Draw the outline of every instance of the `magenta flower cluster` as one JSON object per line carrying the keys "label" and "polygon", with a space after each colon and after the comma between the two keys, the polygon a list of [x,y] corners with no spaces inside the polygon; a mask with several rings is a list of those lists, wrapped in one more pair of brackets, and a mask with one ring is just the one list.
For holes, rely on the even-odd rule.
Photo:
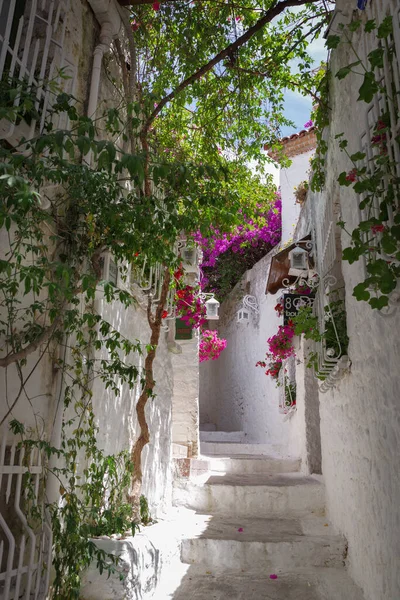
{"label": "magenta flower cluster", "polygon": [[290,321],[288,325],[280,325],[276,334],[268,339],[267,341],[270,354],[273,356],[275,360],[283,360],[294,354],[293,339],[295,334],[293,325]]}
{"label": "magenta flower cluster", "polygon": [[[267,340],[269,352],[267,352],[264,360],[256,362],[256,367],[261,367],[266,369],[265,374],[272,377],[273,379],[278,380],[283,360],[295,354],[293,342],[293,338],[295,334],[294,325],[291,320],[287,325],[280,325],[276,334]],[[281,305],[279,304],[274,308],[278,312],[277,307]]]}
{"label": "magenta flower cluster", "polygon": [[199,232],[195,235],[195,239],[202,249],[203,259],[200,266],[203,276],[201,283],[202,291],[215,292],[221,301],[245,271],[250,268],[271,249],[279,243],[281,236],[281,200],[278,194],[272,207],[265,211],[260,204],[259,213],[255,219],[249,219],[243,213],[242,224],[236,227],[235,231],[231,233],[221,233],[217,228],[213,228],[207,237],[202,236]]}
{"label": "magenta flower cluster", "polygon": [[272,248],[280,241],[281,231],[281,213],[282,203],[279,195],[277,193],[277,197],[272,208],[265,213],[261,212],[261,208],[256,222],[243,215],[244,224],[238,226],[235,232],[230,234],[221,234],[218,229],[213,228],[211,237],[204,237],[199,233],[196,234],[195,238],[202,248],[203,254],[203,258],[202,267],[215,267],[219,256],[225,253],[230,249],[235,253],[243,254],[247,247],[256,246],[261,242],[268,244]]}
{"label": "magenta flower cluster", "polygon": [[205,330],[201,332],[201,337],[199,347],[199,361],[202,362],[209,360],[214,360],[218,359],[221,353],[227,346],[227,341],[218,337],[218,332],[215,330]]}
{"label": "magenta flower cluster", "polygon": [[199,328],[206,323],[206,309],[204,301],[200,298],[200,287],[187,285],[176,292],[176,310],[181,319],[188,325],[196,329]]}

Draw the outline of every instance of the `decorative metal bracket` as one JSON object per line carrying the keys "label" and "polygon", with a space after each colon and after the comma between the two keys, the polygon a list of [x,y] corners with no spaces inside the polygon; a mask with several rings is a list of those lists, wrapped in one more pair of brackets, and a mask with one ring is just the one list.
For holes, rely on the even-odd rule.
{"label": "decorative metal bracket", "polygon": [[257,300],[255,296],[249,295],[245,295],[242,301],[242,306],[237,312],[237,322],[248,322],[250,318],[251,311],[257,315],[259,314],[259,308]]}
{"label": "decorative metal bracket", "polygon": [[319,386],[319,390],[321,393],[325,393],[334,388],[338,382],[345,374],[349,369],[351,365],[351,361],[347,355],[345,355],[340,358],[331,372],[323,382]]}

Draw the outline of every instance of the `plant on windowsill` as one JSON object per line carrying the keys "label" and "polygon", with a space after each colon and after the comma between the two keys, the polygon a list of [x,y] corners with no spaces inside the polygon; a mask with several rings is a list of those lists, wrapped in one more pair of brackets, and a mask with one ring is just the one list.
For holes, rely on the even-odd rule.
{"label": "plant on windowsill", "polygon": [[301,205],[306,201],[309,189],[309,182],[305,180],[301,181],[299,185],[294,188],[294,194],[296,201],[296,203]]}

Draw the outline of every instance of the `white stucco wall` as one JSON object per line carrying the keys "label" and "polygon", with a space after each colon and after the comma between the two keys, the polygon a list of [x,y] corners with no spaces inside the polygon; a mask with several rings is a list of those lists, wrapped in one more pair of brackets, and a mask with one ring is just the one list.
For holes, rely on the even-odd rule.
{"label": "white stucco wall", "polygon": [[293,238],[293,235],[300,212],[301,205],[297,203],[294,194],[294,189],[302,180],[308,180],[310,167],[310,159],[316,151],[312,150],[291,158],[292,163],[290,167],[285,169],[281,169],[279,177],[279,183],[281,191],[282,201],[282,245]]}
{"label": "white stucco wall", "polygon": [[[400,471],[398,465],[400,442],[399,392],[400,388],[400,307],[391,318],[382,316],[352,296],[353,287],[365,277],[360,262],[351,265],[344,261],[342,268],[346,289],[346,301],[351,369],[334,391],[320,396],[322,462],[329,516],[333,523],[347,538],[349,545],[349,564],[351,574],[364,591],[366,600],[395,600],[400,598]],[[365,125],[364,116],[367,106],[356,101],[358,88],[361,82],[351,77],[341,82],[332,77],[331,84],[332,119],[329,142],[327,191],[330,197],[340,199],[342,217],[350,231],[357,225],[357,198],[349,188],[340,188],[335,181],[341,171],[348,171],[353,167],[344,154],[339,152],[333,138],[344,130],[349,143],[349,153],[360,150],[359,139]],[[333,72],[353,60],[347,45],[333,54],[332,66]],[[386,9],[396,7],[398,2],[386,0],[379,3]],[[362,29],[354,34],[353,42],[359,49]],[[344,232],[342,238],[343,247],[348,246],[349,238]],[[340,0],[337,8],[347,8],[347,0]],[[372,18],[368,11],[363,18]]]}
{"label": "white stucco wall", "polygon": [[[167,351],[166,334],[162,334],[155,364],[156,398],[148,402],[147,411],[151,440],[144,452],[144,485],[143,492],[148,498],[152,514],[157,515],[167,508],[170,499],[171,477],[170,473],[171,445],[172,397],[173,380],[171,354]],[[105,388],[101,381],[95,380],[93,391],[93,403],[99,429],[98,444],[108,454],[131,448],[138,434],[135,411],[135,406],[140,389],[129,390],[127,386],[122,386],[119,397]],[[54,363],[58,350],[52,347],[51,352],[45,355],[30,378],[26,388],[29,400],[23,392],[10,417],[21,420],[27,428],[37,427],[49,439],[51,435],[58,398],[60,378]],[[87,0],[72,0],[68,15],[64,47],[67,58],[78,69],[74,95],[79,101],[78,110],[85,110],[91,78],[94,48],[98,41],[99,25]],[[99,307],[105,318],[111,322],[117,330],[130,339],[140,339],[144,345],[150,342],[150,334],[145,313],[142,309],[124,309],[119,303],[103,304],[100,292]],[[19,381],[15,368],[11,366],[6,370],[0,368],[0,420],[18,393]],[[121,103],[118,92],[107,76],[103,65],[99,94],[99,103],[103,106]],[[106,56],[107,69],[118,77],[118,69],[110,51]],[[27,365],[21,368],[25,374],[29,373],[39,356],[37,352],[29,356]],[[3,230],[0,239],[0,256],[8,250],[8,236]]]}
{"label": "white stucco wall", "polygon": [[[227,347],[217,361],[208,361],[200,365],[200,422],[216,422],[218,430],[229,431],[245,431],[247,442],[271,444],[284,451],[288,449],[288,423],[283,422],[283,416],[278,411],[278,391],[273,380],[266,376],[263,369],[255,366],[258,361],[264,359],[267,346],[267,339],[276,332],[281,322],[274,310],[278,296],[264,295],[270,260],[270,254],[258,262],[244,277],[221,307],[220,312],[221,317],[216,326],[220,336],[227,339]],[[253,314],[250,323],[236,323],[236,313],[246,292],[257,297],[260,312],[259,316]],[[292,449],[298,449],[295,442]]]}
{"label": "white stucco wall", "polygon": [[[165,331],[161,333],[154,366],[155,398],[148,401],[146,409],[146,417],[149,425],[150,441],[143,452],[143,493],[148,499],[152,515],[159,515],[167,509],[171,495],[171,469],[170,471],[172,437],[171,432],[173,382],[172,374],[171,355],[168,351]],[[139,433],[135,409],[140,392],[140,383],[131,391],[127,385],[121,386],[119,396],[115,396],[111,389],[106,389],[101,381],[96,379],[93,388],[93,406],[99,428],[98,442],[106,453],[114,453],[131,448]],[[126,310],[119,302],[107,303],[100,296],[96,302],[99,313],[123,335],[131,339],[140,339],[143,344],[143,352],[150,339],[150,331],[144,309],[131,307]],[[131,360],[139,367],[143,367],[143,358],[136,356]]]}
{"label": "white stucco wall", "polygon": [[180,340],[177,342],[182,350],[181,354],[171,354],[174,383],[172,403],[172,442],[183,445],[188,446],[188,457],[197,456],[198,452],[199,424],[199,371],[198,338],[196,337],[191,340]]}

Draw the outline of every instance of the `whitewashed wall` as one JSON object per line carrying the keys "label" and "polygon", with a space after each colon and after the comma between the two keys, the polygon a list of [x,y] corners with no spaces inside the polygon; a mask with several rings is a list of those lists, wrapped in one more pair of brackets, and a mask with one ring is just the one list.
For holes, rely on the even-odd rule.
{"label": "whitewashed wall", "polygon": [[[289,450],[289,425],[283,421],[284,415],[278,413],[278,391],[273,380],[266,376],[263,369],[255,366],[258,361],[264,359],[267,346],[267,339],[275,333],[281,323],[274,310],[278,296],[264,295],[270,262],[269,254],[248,271],[232,292],[228,300],[223,303],[220,311],[221,317],[216,326],[220,336],[227,339],[227,347],[216,361],[208,361],[200,365],[200,422],[214,422],[219,430],[230,431],[245,431],[246,441],[269,444],[284,452]],[[246,324],[236,322],[236,312],[241,304],[241,300],[246,293],[256,296],[261,314],[252,316],[251,321]],[[299,445],[298,440],[292,440],[292,449],[297,453]],[[297,432],[293,430],[293,435],[297,437]]]}
{"label": "whitewashed wall", "polygon": [[174,383],[172,405],[172,442],[183,445],[188,446],[188,456],[197,456],[198,452],[199,439],[199,371],[198,338],[196,337],[192,340],[182,340],[178,342],[182,352],[181,354],[171,354]]}
{"label": "whitewashed wall", "polygon": [[280,170],[279,179],[279,183],[282,199],[282,243],[284,244],[293,238],[294,231],[300,214],[301,205],[297,203],[294,194],[294,189],[301,181],[308,180],[310,167],[310,158],[314,155],[314,149],[291,158],[292,163],[289,168]]}
{"label": "whitewashed wall", "polygon": [[[173,377],[171,359],[163,333],[155,364],[156,398],[148,402],[147,415],[150,428],[151,441],[144,453],[144,493],[148,498],[153,515],[159,514],[167,507],[170,497],[171,423]],[[94,387],[94,408],[99,428],[99,445],[107,454],[130,448],[137,435],[135,404],[139,391],[122,387],[120,396],[116,396],[105,389],[101,381],[96,381]],[[77,72],[75,95],[79,102],[78,109],[83,111],[88,97],[93,58],[93,51],[98,41],[99,25],[87,0],[71,0],[66,28],[65,49],[69,61],[76,66]],[[21,420],[28,429],[36,427],[49,439],[51,435],[58,398],[59,377],[52,361],[57,354],[56,348],[54,354],[46,354],[29,380],[26,389],[31,399],[22,394],[10,417]],[[139,338],[145,345],[151,339],[144,310],[131,308],[126,311],[118,302],[106,306],[100,299],[99,306],[105,317],[120,331],[130,339]],[[6,370],[0,368],[0,419],[4,416],[19,390],[19,380],[15,369],[12,365]],[[120,102],[120,96],[102,68],[99,102],[102,107]],[[7,236],[3,230],[0,234],[0,257],[7,251]],[[23,373],[28,374],[39,357],[35,352],[29,358]],[[118,76],[117,65],[112,61],[111,54],[105,58],[112,75]]]}
{"label": "whitewashed wall", "polygon": [[[173,382],[172,375],[171,354],[167,348],[166,334],[162,331],[154,365],[155,391],[156,397],[148,401],[146,412],[150,433],[150,442],[145,448],[143,456],[143,492],[149,500],[152,515],[160,515],[169,505],[171,489],[171,473],[170,469],[172,436],[171,431]],[[96,379],[93,390],[93,406],[99,428],[98,442],[106,453],[114,453],[131,448],[139,433],[135,409],[140,392],[140,384],[131,390],[126,386],[121,386],[119,396],[115,396],[113,392],[105,389],[104,384]],[[123,335],[132,340],[137,339],[142,341],[144,351],[150,340],[150,331],[144,309],[131,307],[126,310],[119,302],[107,303],[100,296],[96,302],[99,313]],[[133,357],[133,364],[143,367],[143,358]]]}
{"label": "whitewashed wall", "polygon": [[[366,600],[394,600],[400,598],[400,470],[398,464],[400,445],[399,391],[400,387],[400,307],[392,317],[383,317],[352,296],[353,287],[364,278],[361,262],[351,265],[344,261],[342,268],[346,286],[346,301],[351,369],[335,390],[320,397],[323,474],[326,486],[329,516],[335,525],[347,538],[349,545],[349,564],[352,576],[364,590]],[[341,171],[348,171],[353,167],[335,145],[334,136],[344,131],[349,143],[350,153],[360,150],[359,139],[364,126],[364,105],[356,100],[361,82],[353,77],[340,82],[333,77],[331,87],[332,117],[329,142],[327,190],[331,197],[340,201],[342,217],[350,231],[357,225],[357,197],[347,188],[339,188],[335,180]],[[354,60],[347,46],[333,54],[332,72]],[[398,6],[396,1],[382,0],[373,4],[373,8],[393,9]],[[359,32],[355,32],[352,42],[360,49]],[[342,247],[348,246],[348,235],[342,233]],[[347,0],[339,0],[338,8],[347,9]],[[363,19],[371,18],[368,12]]]}

